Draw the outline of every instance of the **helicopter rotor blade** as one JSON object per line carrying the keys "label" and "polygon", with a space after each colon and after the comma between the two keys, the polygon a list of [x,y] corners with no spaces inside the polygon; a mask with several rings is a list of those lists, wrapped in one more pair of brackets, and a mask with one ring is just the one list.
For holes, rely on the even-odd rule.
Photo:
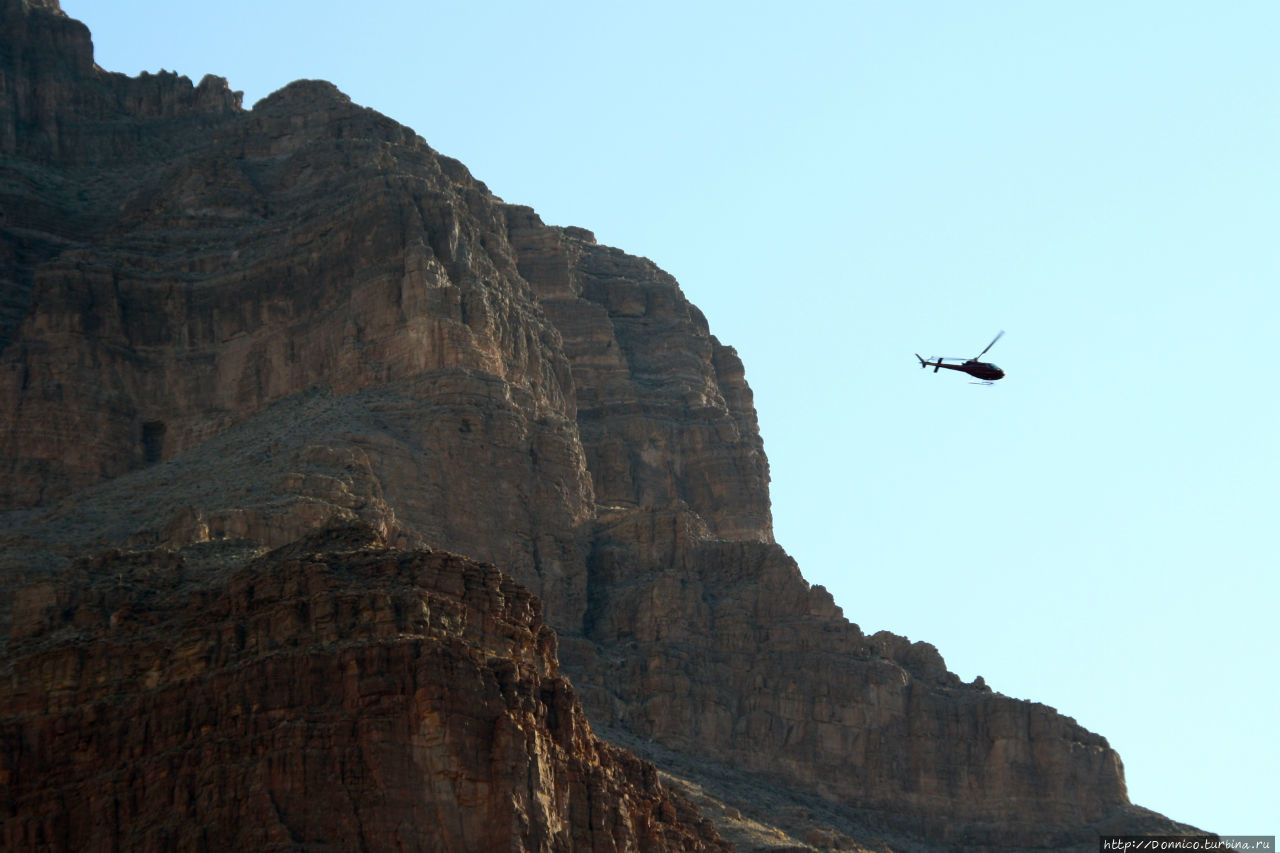
{"label": "helicopter rotor blade", "polygon": [[982,357],[1004,334],[1004,330],[1000,330],[997,334],[987,346],[973,359],[976,360]]}

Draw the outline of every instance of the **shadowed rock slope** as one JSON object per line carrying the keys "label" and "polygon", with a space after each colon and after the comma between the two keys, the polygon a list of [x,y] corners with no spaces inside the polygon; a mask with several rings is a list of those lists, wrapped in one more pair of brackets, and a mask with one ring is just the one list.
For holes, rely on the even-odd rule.
{"label": "shadowed rock slope", "polygon": [[[245,111],[222,79],[115,75],[94,66],[89,32],[48,0],[0,1],[0,493],[0,618],[25,643],[32,628],[13,616],[13,595],[27,602],[50,573],[104,549],[278,548],[334,524],[360,523],[405,553],[427,546],[495,565],[539,599],[589,718],[667,767],[716,802],[716,815],[743,815],[777,792],[802,799],[849,843],[889,839],[888,846],[1070,847],[1095,843],[1097,831],[1177,827],[1128,804],[1120,761],[1104,740],[1050,709],[959,682],[933,647],[884,633],[865,637],[773,542],[766,461],[742,364],[670,277],[650,262],[598,244],[587,230],[546,226],[530,208],[508,204],[406,127],[353,103],[327,82],[297,81]],[[21,678],[22,702],[42,707],[75,681],[35,666]],[[379,786],[412,786],[399,763],[346,782],[355,800]],[[780,837],[814,847],[824,828],[773,813]],[[39,755],[51,741],[36,739],[21,759],[52,774],[75,774],[74,763]],[[388,659],[370,665],[389,686],[418,664]],[[86,584],[102,583],[107,563],[78,563]],[[23,803],[6,817],[23,836],[34,824]],[[191,608],[190,600],[156,594],[159,610]],[[99,777],[114,803],[129,785]],[[236,732],[220,713],[198,724]],[[312,833],[326,818],[290,816]],[[306,773],[285,761],[271,779]],[[350,714],[353,694],[345,694],[332,713]],[[93,705],[108,729],[113,705]]]}
{"label": "shadowed rock slope", "polygon": [[660,784],[655,767],[595,738],[555,658],[555,634],[542,623],[538,599],[495,569],[441,552],[388,550],[369,527],[333,528],[237,567],[198,571],[181,555],[168,550],[105,555],[24,590],[17,601],[6,690],[0,702],[0,778],[5,850],[61,850],[727,850],[708,821]]}

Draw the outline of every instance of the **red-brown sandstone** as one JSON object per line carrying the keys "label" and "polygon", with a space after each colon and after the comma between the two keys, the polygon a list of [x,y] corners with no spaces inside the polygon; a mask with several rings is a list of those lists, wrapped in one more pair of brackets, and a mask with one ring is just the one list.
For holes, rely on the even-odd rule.
{"label": "red-brown sandstone", "polygon": [[498,571],[446,553],[388,551],[369,527],[331,530],[228,571],[210,584],[170,551],[106,555],[18,593],[9,666],[0,700],[0,812],[5,850],[373,850],[647,851],[728,849],[686,802],[662,787],[653,767],[595,738],[567,680],[557,672],[554,634],[541,620],[538,600]]}

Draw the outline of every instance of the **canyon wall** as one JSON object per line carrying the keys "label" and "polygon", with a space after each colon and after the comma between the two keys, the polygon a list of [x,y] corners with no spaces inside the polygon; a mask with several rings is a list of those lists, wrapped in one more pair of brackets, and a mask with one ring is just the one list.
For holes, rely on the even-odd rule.
{"label": "canyon wall", "polygon": [[169,551],[117,553],[79,564],[56,579],[26,587],[16,603],[8,687],[0,701],[0,802],[5,850],[106,851],[363,849],[378,850],[727,850],[708,821],[659,783],[655,768],[595,738],[567,680],[557,672],[554,633],[542,622],[538,600],[497,570],[446,553],[389,551],[371,527],[334,528],[218,574]]}
{"label": "canyon wall", "polygon": [[[375,800],[438,784],[405,757],[351,762],[364,704],[364,671],[396,710],[368,716],[377,738],[476,739],[449,726],[447,678],[422,686],[420,670],[439,669],[439,643],[398,638],[423,626],[365,610],[388,634],[315,634],[312,622],[282,617],[270,641],[311,651],[235,663],[260,690],[288,681],[274,699],[219,700],[230,641],[259,618],[191,554],[224,547],[253,555],[335,526],[359,524],[387,544],[387,573],[240,561],[258,584],[378,591],[416,609],[402,577],[426,547],[495,566],[538,601],[589,719],[625,737],[793,790],[922,846],[1087,846],[1101,828],[1174,827],[1128,804],[1120,760],[1103,739],[1048,708],[959,682],[934,648],[885,633],[865,637],[773,542],[766,461],[743,365],[671,277],[648,261],[599,244],[585,228],[546,226],[531,208],[507,203],[408,128],[352,102],[328,82],[297,81],[245,111],[225,81],[165,74],[128,78],[94,66],[88,31],[49,0],[0,0],[6,43],[0,57],[0,609],[18,655],[3,698],[8,730],[29,746],[6,759],[29,787],[10,802],[5,831],[14,839],[61,837],[35,792],[47,783],[92,812],[148,783],[168,797],[205,779],[252,793],[264,842],[304,846],[342,813],[370,837],[424,817],[413,803]],[[579,801],[547,806],[544,788],[492,775],[528,776],[568,725],[587,756],[609,752],[588,738],[573,704],[566,683],[533,704],[517,696],[492,714],[533,713],[541,735],[518,734],[533,752],[507,753],[487,782],[501,807],[452,791],[474,822],[557,846],[584,828],[555,829]],[[99,661],[116,628],[100,602],[80,626],[77,583],[96,590],[119,564],[82,558],[111,549],[175,555],[187,580],[171,595],[162,570],[127,575],[151,614],[202,651],[205,670],[145,645],[160,635],[145,630]],[[591,777],[609,791],[608,831],[619,849],[714,841],[634,768]],[[128,748],[121,716],[168,730],[193,766],[154,771],[151,756]],[[71,728],[142,775],[95,777],[40,726]],[[305,815],[304,777],[316,768],[343,780],[349,800],[332,814]],[[198,676],[212,711],[173,711],[148,701]],[[519,691],[563,683],[546,656],[517,663]],[[154,845],[181,829],[135,807],[128,823]],[[243,816],[194,796],[181,816],[206,815],[228,833]],[[324,727],[286,728],[322,690],[333,693]],[[271,612],[333,606],[280,592]],[[127,703],[101,703],[88,681],[118,683]],[[461,668],[458,703],[476,701],[473,660]],[[193,753],[184,737],[207,728],[219,744]],[[222,762],[239,747],[257,763],[231,771]],[[546,779],[583,778],[570,757]],[[112,668],[150,658],[161,662],[146,674]],[[656,831],[657,813],[696,829]],[[79,581],[52,580],[74,563]],[[441,693],[429,712],[415,695]],[[623,775],[642,793],[617,794]],[[227,612],[201,623],[200,607]]]}

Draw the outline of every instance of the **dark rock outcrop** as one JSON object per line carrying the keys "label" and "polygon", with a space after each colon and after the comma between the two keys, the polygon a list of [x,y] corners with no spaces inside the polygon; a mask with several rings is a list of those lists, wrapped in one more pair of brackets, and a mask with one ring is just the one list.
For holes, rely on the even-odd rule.
{"label": "dark rock outcrop", "polygon": [[332,529],[218,574],[212,583],[172,550],[106,555],[19,592],[11,656],[0,711],[0,805],[5,850],[291,850],[295,849],[446,850],[727,850],[707,821],[659,783],[655,768],[595,738],[567,680],[557,672],[554,634],[541,620],[538,599],[494,569],[446,553],[389,551],[370,527]]}
{"label": "dark rock outcrop", "polygon": [[[358,814],[363,838],[391,840],[412,788],[440,782],[401,756],[353,757],[366,719],[375,737],[400,737],[422,688],[450,708],[447,679],[418,684],[449,645],[400,640],[421,628],[405,566],[429,558],[382,555],[389,573],[305,568],[278,554],[270,570],[299,587],[401,602],[387,614],[370,605],[350,634],[325,634],[296,612],[338,605],[279,590],[268,637],[280,653],[244,658],[234,618],[194,612],[252,605],[205,577],[198,594],[159,569],[127,574],[134,598],[107,595],[119,562],[78,563],[83,592],[44,575],[106,548],[280,547],[334,523],[362,523],[397,547],[443,549],[496,565],[540,600],[589,716],[626,739],[817,799],[845,837],[879,827],[910,844],[1068,847],[1107,829],[1176,828],[1128,805],[1120,761],[1104,740],[1050,709],[959,682],[932,647],[887,634],[865,637],[773,542],[766,461],[742,364],[667,274],[576,229],[546,226],[530,208],[507,204],[411,131],[318,81],[297,81],[246,111],[221,79],[114,75],[94,66],[88,31],[49,0],[0,0],[0,592],[0,625],[11,622],[14,663],[3,722],[24,747],[8,754],[10,780],[23,776],[6,820],[9,839],[78,841],[80,828],[52,825],[40,798],[56,794],[143,844],[204,843],[128,791],[141,787],[184,800],[174,814],[191,815],[209,786],[241,787],[265,833],[253,843],[302,846]],[[541,747],[561,735],[474,734],[442,723],[456,742],[505,752],[486,778],[495,804],[450,788],[467,810],[459,827],[487,825],[523,838],[581,840],[575,817],[537,799],[545,789],[497,777],[532,773],[514,742]],[[506,711],[462,662],[458,697],[573,739],[586,730],[562,689],[548,665],[506,649],[521,661],[494,677]],[[74,757],[129,751],[128,723],[151,715],[173,748],[146,759],[136,778],[102,774]],[[660,794],[607,813],[608,836],[622,847],[647,844]],[[237,807],[218,799],[210,843],[241,839]],[[135,611],[201,651],[179,661]],[[566,753],[563,777],[613,785]],[[323,693],[346,724],[306,716]],[[301,791],[334,806],[309,815]],[[231,660],[256,686],[226,681]],[[123,699],[115,705],[93,692],[109,682]],[[594,756],[609,752],[583,736],[573,742]],[[163,694],[185,710],[144,704]],[[349,671],[377,673],[374,691]]]}

